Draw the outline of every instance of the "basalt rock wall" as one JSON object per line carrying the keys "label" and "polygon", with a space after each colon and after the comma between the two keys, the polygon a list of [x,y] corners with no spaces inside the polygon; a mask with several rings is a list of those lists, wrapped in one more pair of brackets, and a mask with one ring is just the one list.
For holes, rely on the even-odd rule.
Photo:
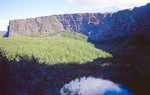
{"label": "basalt rock wall", "polygon": [[97,40],[106,40],[115,38],[119,36],[131,36],[138,33],[140,34],[141,33],[147,35],[147,36],[150,35],[150,4],[147,4],[147,5],[139,7],[137,7],[133,9],[128,9],[112,13],[103,13],[105,14],[97,13],[87,13],[71,14],[57,15],[49,16],[34,18],[25,19],[17,20],[11,20],[9,23],[8,32],[8,36],[11,37],[28,37],[35,34],[41,34],[41,35],[55,32],[63,30],[69,30],[73,32],[77,32],[88,36],[90,39]]}

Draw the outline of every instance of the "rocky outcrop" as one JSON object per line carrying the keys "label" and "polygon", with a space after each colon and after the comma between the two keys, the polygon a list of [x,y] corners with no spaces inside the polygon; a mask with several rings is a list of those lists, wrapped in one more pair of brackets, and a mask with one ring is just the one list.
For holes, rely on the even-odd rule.
{"label": "rocky outcrop", "polygon": [[135,33],[142,33],[148,35],[150,35],[150,4],[147,4],[147,5],[140,7],[132,9],[128,9],[126,10],[120,11],[113,13],[103,13],[105,14],[97,13],[88,13],[76,14],[72,14],[56,15],[43,17],[33,18],[18,20],[11,20],[9,23],[9,29],[8,31],[9,37],[27,37],[34,34],[39,34],[43,35],[44,34],[51,33],[63,30],[68,30],[86,35],[91,39],[96,40],[105,40],[115,38],[119,36],[130,36],[134,34]]}

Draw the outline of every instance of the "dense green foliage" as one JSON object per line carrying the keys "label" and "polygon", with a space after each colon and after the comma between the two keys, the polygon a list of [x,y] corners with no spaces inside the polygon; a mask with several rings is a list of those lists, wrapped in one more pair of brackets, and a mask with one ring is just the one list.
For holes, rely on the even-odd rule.
{"label": "dense green foliage", "polygon": [[41,34],[36,34],[29,36],[31,37],[42,38],[50,36],[55,36],[60,33],[62,32],[60,31],[58,32],[56,32],[47,34],[39,35]]}
{"label": "dense green foliage", "polygon": [[64,38],[56,39],[48,39],[30,38],[0,38],[0,48],[2,52],[3,50],[3,55],[4,55],[10,60],[16,60],[29,59],[33,57],[34,56],[37,61],[40,62],[44,62],[48,64],[65,63],[84,63],[93,61],[93,59],[100,58],[104,58],[111,57],[113,56],[105,52],[94,47],[94,45],[90,44],[90,43],[78,40]]}
{"label": "dense green foliage", "polygon": [[84,35],[78,33],[67,31],[61,31],[62,33],[62,37],[65,38],[69,38],[78,40],[87,41],[88,37]]}
{"label": "dense green foliage", "polygon": [[84,35],[78,33],[65,30],[63,31],[61,31],[47,34],[43,35],[37,34],[29,36],[31,37],[42,38],[56,36],[57,34],[61,34],[62,38],[69,38],[78,40],[87,41],[88,37]]}

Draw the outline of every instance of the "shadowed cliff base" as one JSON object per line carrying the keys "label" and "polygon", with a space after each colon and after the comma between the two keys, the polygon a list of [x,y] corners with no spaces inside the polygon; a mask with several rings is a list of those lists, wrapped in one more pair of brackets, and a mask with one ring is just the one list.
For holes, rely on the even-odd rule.
{"label": "shadowed cliff base", "polygon": [[96,41],[90,40],[88,41],[95,45],[95,47],[96,47],[105,51],[111,53],[115,56],[121,57],[122,56],[129,56],[134,57],[138,60],[135,60],[135,63],[140,61],[144,63],[149,63],[150,61],[150,49],[149,51],[150,45],[150,38],[146,36],[143,34],[136,34],[130,37],[126,36],[125,37],[121,37],[121,36],[111,40]]}
{"label": "shadowed cliff base", "polygon": [[149,74],[147,75],[146,73],[150,73],[149,69],[144,72],[139,71],[133,63],[134,60],[130,57],[123,59],[122,60],[122,61],[114,59],[98,59],[91,63],[88,63],[81,65],[74,63],[66,64],[68,65],[61,63],[63,64],[51,65],[47,65],[43,63],[38,63],[36,59],[33,56],[31,60],[11,61],[10,61],[0,53],[0,84],[1,84],[0,88],[0,93],[3,95],[15,95],[19,94],[36,95],[59,95],[59,92],[63,85],[70,82],[70,81],[84,76],[86,77],[91,76],[104,79],[108,79],[116,83],[120,83],[125,85],[130,88],[133,93],[137,95],[148,95],[150,86],[149,87],[150,82],[150,78]]}
{"label": "shadowed cliff base", "polygon": [[[144,37],[146,36],[142,34],[139,34],[135,35],[131,37],[119,37],[115,39],[111,40],[99,41],[100,42],[96,41],[91,41],[95,46],[96,47],[112,54],[114,57],[113,56],[114,62],[117,61],[115,62],[121,61],[121,63],[132,63],[132,66],[135,66],[138,70],[142,72],[147,69],[150,69],[150,49],[149,51],[150,45],[150,38],[146,37]],[[145,71],[145,75],[147,73],[149,75],[147,71],[146,73]],[[126,59],[130,59],[129,61]]]}

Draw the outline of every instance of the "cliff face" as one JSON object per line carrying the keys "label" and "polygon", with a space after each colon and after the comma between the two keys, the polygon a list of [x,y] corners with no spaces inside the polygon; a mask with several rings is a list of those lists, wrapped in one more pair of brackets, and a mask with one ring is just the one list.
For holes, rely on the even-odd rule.
{"label": "cliff face", "polygon": [[114,38],[120,36],[130,36],[134,34],[135,33],[142,33],[148,35],[150,35],[150,4],[147,4],[147,5],[137,8],[120,11],[113,13],[107,13],[103,14],[99,13],[90,13],[74,14],[70,14],[58,15],[42,17],[34,18],[19,20],[13,20],[9,22],[9,28],[8,33],[9,31],[9,37],[27,37],[34,34],[45,34],[59,31],[64,30],[68,30],[86,35],[91,39],[96,40],[105,40]]}

